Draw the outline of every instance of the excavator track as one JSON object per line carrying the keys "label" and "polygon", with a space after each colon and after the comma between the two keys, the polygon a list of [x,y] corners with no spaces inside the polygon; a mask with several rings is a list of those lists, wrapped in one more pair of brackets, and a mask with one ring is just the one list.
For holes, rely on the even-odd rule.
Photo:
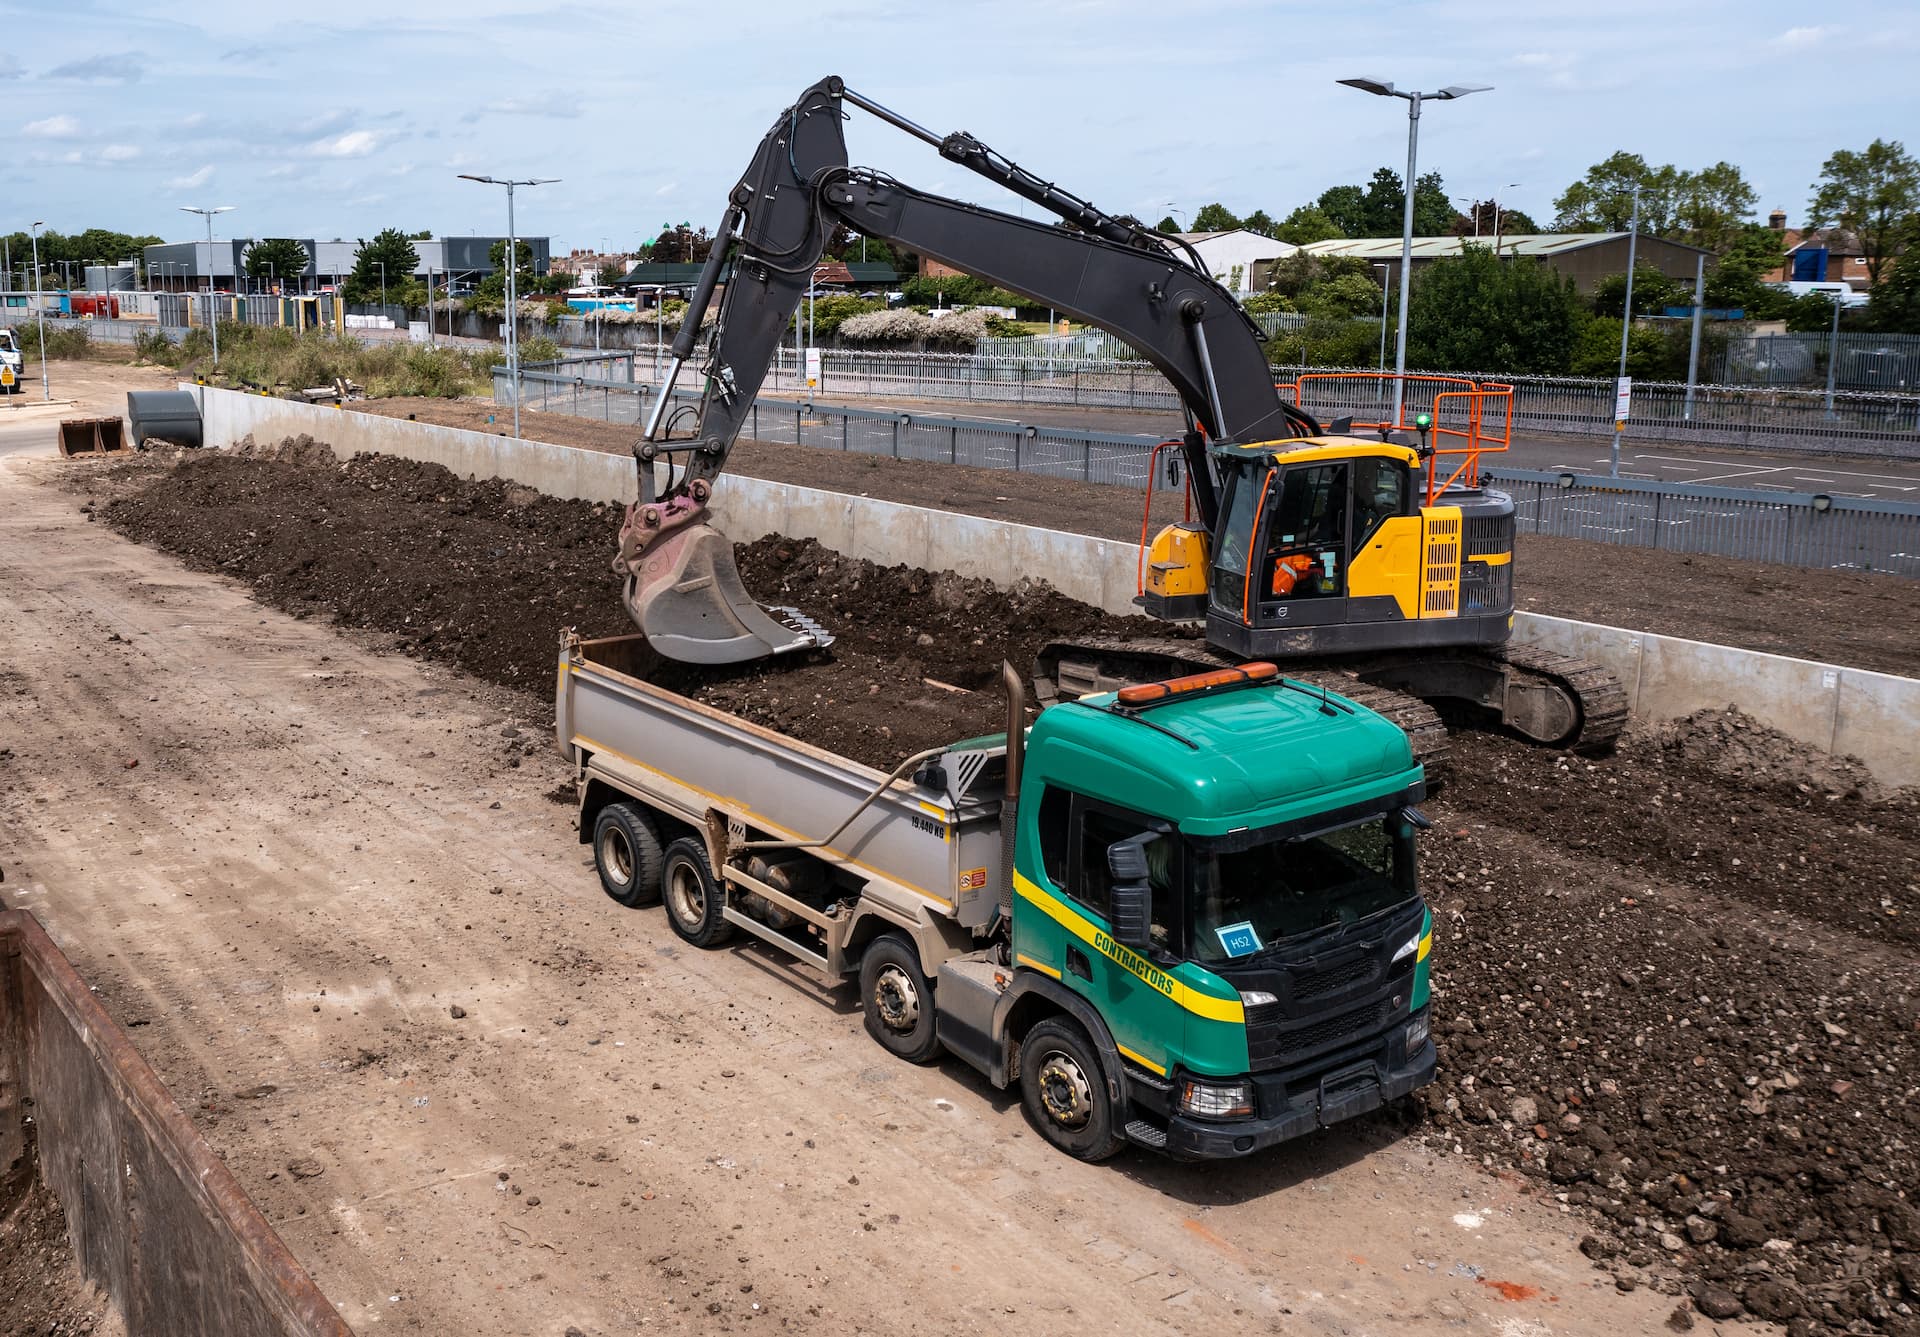
{"label": "excavator track", "polygon": [[1590,661],[1534,647],[1509,643],[1502,648],[1501,656],[1512,668],[1553,685],[1576,701],[1581,719],[1576,734],[1557,743],[1581,755],[1602,756],[1612,753],[1628,719],[1628,701],[1623,686],[1611,671]]}
{"label": "excavator track", "polygon": [[[1038,701],[1044,704],[1140,682],[1234,666],[1241,662],[1196,639],[1151,638],[1139,640],[1093,639],[1044,645],[1037,658],[1033,679]],[[1282,664],[1285,677],[1336,693],[1391,720],[1407,734],[1416,760],[1427,770],[1430,784],[1436,786],[1444,773],[1450,744],[1446,726],[1433,707],[1416,696],[1386,685],[1368,683],[1344,668],[1322,664]]]}

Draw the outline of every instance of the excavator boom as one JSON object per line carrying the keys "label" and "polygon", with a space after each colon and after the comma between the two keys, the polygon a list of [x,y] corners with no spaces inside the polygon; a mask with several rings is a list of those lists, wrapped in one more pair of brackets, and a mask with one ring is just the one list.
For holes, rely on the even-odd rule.
{"label": "excavator boom", "polygon": [[[1314,419],[1282,399],[1274,385],[1257,327],[1183,245],[1105,212],[1004,159],[965,132],[939,137],[829,78],[813,86],[769,128],[731,200],[674,344],[668,368],[636,455],[641,471],[641,501],[627,513],[615,566],[627,576],[626,607],[656,649],[671,658],[704,663],[736,662],[820,645],[823,632],[801,616],[772,619],[748,598],[727,545],[706,517],[712,490],[837,223],[949,265],[1115,334],[1139,350],[1180,393],[1190,425],[1182,443],[1202,520],[1212,526],[1219,505],[1206,442],[1266,441],[1319,433]],[[878,172],[849,167],[843,129],[847,101],[938,148],[943,155],[1055,213],[1062,222],[1049,225],[919,191]],[[704,351],[704,384],[696,425],[690,435],[672,439],[662,430],[673,381],[695,354],[706,309],[718,290],[721,306]],[[668,484],[656,496],[655,466],[668,462]]]}

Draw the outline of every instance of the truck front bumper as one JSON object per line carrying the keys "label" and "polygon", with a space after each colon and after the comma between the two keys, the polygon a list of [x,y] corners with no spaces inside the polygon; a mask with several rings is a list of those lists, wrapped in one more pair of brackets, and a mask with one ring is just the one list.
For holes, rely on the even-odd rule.
{"label": "truck front bumper", "polygon": [[[1431,1082],[1436,1072],[1436,1049],[1429,1039],[1403,1064],[1390,1068],[1375,1062],[1333,1072],[1316,1085],[1289,1091],[1259,1090],[1259,1115],[1235,1120],[1213,1121],[1175,1113],[1167,1121],[1165,1145],[1155,1148],[1182,1160],[1220,1159],[1243,1156],[1376,1109]],[[1255,1077],[1256,1090],[1262,1087],[1261,1078]]]}

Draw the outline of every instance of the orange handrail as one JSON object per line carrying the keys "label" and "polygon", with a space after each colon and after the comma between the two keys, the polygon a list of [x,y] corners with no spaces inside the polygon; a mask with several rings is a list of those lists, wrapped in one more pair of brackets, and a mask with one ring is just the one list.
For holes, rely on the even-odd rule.
{"label": "orange handrail", "polygon": [[[1144,574],[1148,552],[1148,536],[1151,525],[1151,510],[1158,460],[1161,452],[1170,448],[1182,448],[1182,442],[1175,440],[1165,440],[1155,446],[1150,454],[1137,569],[1136,594],[1145,595]],[[1193,497],[1191,469],[1184,473],[1185,492],[1183,521],[1191,521]]]}
{"label": "orange handrail", "polygon": [[[1428,505],[1464,475],[1470,482],[1478,477],[1481,454],[1505,452],[1511,445],[1514,387],[1505,383],[1479,382],[1463,377],[1412,373],[1402,376],[1381,372],[1324,372],[1303,374],[1292,383],[1277,383],[1276,389],[1292,392],[1295,404],[1302,404],[1307,381],[1371,379],[1381,383],[1398,380],[1409,387],[1434,388],[1427,408],[1431,418],[1428,430],[1432,438],[1427,471],[1426,501]],[[1417,430],[1416,424],[1408,420],[1411,396],[1403,394],[1399,421],[1354,421],[1354,427],[1372,430]],[[1439,475],[1440,456],[1462,457],[1443,480]],[[1459,420],[1451,425],[1442,415],[1458,410]],[[1459,440],[1459,446],[1443,445],[1443,440]]]}

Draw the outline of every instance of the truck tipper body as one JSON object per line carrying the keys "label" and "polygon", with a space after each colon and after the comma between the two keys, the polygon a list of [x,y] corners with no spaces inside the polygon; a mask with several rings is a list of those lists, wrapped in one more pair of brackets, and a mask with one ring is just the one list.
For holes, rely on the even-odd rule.
{"label": "truck tipper body", "polygon": [[1129,1142],[1187,1159],[1239,1156],[1375,1108],[1430,1081],[1436,1064],[1427,1024],[1431,915],[1418,891],[1415,845],[1425,781],[1402,730],[1360,706],[1256,664],[1049,705],[1027,725],[1022,685],[1008,670],[1008,732],[917,753],[888,774],[650,684],[630,671],[644,654],[644,638],[568,639],[560,652],[556,704],[557,743],[576,771],[580,827],[607,893],[626,906],[662,902],[675,933],[708,948],[744,931],[832,976],[857,979],[868,1033],[897,1056],[922,1063],[950,1051],[1002,1088],[1018,1086],[1029,1120],[1061,1150],[1096,1161]]}

